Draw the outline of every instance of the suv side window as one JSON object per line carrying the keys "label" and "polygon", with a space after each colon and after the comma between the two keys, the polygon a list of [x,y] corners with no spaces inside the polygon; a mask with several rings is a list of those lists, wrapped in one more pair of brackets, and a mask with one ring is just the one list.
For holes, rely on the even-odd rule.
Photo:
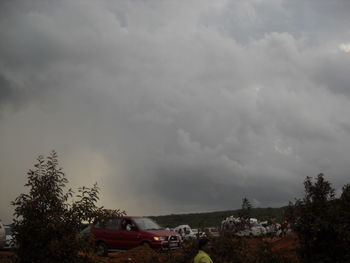
{"label": "suv side window", "polygon": [[103,228],[101,223],[99,222],[98,222],[94,224],[94,228],[100,229]]}
{"label": "suv side window", "polygon": [[120,220],[119,218],[115,218],[108,220],[108,221],[105,227],[105,228],[109,230],[118,230],[118,228]]}
{"label": "suv side window", "polygon": [[129,219],[123,219],[121,226],[121,230],[132,231],[137,231],[137,228],[133,222]]}
{"label": "suv side window", "polygon": [[106,222],[97,222],[94,226],[95,228],[102,229],[114,230],[118,230],[119,228],[120,219],[118,218],[114,218],[110,219]]}

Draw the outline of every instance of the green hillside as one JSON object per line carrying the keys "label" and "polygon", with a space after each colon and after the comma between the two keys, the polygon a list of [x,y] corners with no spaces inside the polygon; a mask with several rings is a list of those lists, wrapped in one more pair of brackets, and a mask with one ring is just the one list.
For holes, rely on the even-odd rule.
{"label": "green hillside", "polygon": [[[222,220],[231,215],[237,216],[238,210],[232,210],[228,211],[210,212],[204,213],[180,214],[175,214],[160,216],[149,216],[153,219],[159,224],[164,227],[175,227],[182,224],[187,224],[194,228],[200,228],[212,226],[220,226]],[[251,211],[251,217],[256,218],[260,221],[268,220],[275,216],[277,222],[281,222],[283,217],[284,206],[280,208],[253,208]]]}

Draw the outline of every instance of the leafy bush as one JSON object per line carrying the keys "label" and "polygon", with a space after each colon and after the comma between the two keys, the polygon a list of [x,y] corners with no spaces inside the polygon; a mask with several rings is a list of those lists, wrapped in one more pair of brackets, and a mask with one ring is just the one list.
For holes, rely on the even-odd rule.
{"label": "leafy bush", "polygon": [[[78,191],[75,200],[71,200],[74,194],[70,188],[66,193],[63,189],[68,182],[61,168],[58,168],[57,154],[53,151],[46,159],[42,156],[39,156],[33,170],[29,170],[28,174],[28,182],[24,185],[29,188],[29,193],[25,194],[20,194],[12,203],[15,207],[15,219],[13,225],[14,237],[18,246],[16,251],[20,263],[62,263],[67,262],[72,263],[93,261],[92,253],[93,243],[82,239],[79,234],[83,226],[83,222],[91,223],[96,219],[100,220],[112,216],[119,216],[125,213],[118,210],[106,210],[101,207],[97,207],[96,203],[98,199],[99,189],[96,184],[91,188],[81,187]],[[82,255],[78,254],[83,251]]]}
{"label": "leafy bush", "polygon": [[303,199],[296,200],[295,204],[290,204],[288,215],[294,223],[293,228],[299,237],[301,247],[300,252],[303,261],[309,263],[318,262],[349,262],[349,251],[350,247],[349,238],[349,230],[350,214],[349,212],[350,190],[348,185],[343,188],[343,193],[340,199],[335,199],[334,190],[329,182],[325,180],[323,174],[319,174],[316,179],[316,182],[313,182],[311,177],[307,177],[304,182],[305,190],[305,195]]}
{"label": "leafy bush", "polygon": [[350,185],[348,184],[343,187],[343,191],[341,197],[340,196],[339,209],[339,214],[338,212],[339,220],[339,225],[338,229],[340,236],[339,247],[343,252],[345,261],[350,263]]}
{"label": "leafy bush", "polygon": [[222,230],[220,236],[213,241],[213,256],[214,262],[223,263],[244,262],[248,259],[250,255],[246,253],[248,249],[248,245],[244,238],[237,238],[232,231],[228,231]]}

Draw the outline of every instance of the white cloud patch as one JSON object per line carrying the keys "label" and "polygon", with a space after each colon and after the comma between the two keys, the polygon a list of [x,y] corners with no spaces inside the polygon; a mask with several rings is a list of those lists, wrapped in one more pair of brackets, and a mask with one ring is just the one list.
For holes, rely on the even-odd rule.
{"label": "white cloud patch", "polygon": [[340,45],[339,48],[343,51],[348,53],[349,51],[350,53],[350,44],[346,44],[344,43]]}

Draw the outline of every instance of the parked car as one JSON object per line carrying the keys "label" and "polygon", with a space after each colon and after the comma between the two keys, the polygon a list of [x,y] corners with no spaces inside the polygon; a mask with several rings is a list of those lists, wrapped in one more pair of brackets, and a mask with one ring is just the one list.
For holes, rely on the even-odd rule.
{"label": "parked car", "polygon": [[11,226],[7,225],[4,226],[5,230],[5,245],[4,247],[8,249],[14,248],[15,246],[14,240],[13,239],[12,230]]}
{"label": "parked car", "polygon": [[174,228],[175,233],[176,232],[180,234],[179,235],[185,240],[188,240],[196,238],[196,237],[195,233],[194,233],[189,225],[180,225]]}
{"label": "parked car", "polygon": [[271,232],[274,230],[270,227],[267,227],[268,221],[260,222],[255,218],[250,218],[248,222],[242,222],[240,218],[236,218],[232,216],[231,216],[223,220],[221,225],[223,229],[228,230],[234,232],[237,236],[244,237],[251,237],[266,236],[267,234],[271,235]]}
{"label": "parked car", "polygon": [[247,227],[243,230],[239,231],[235,233],[236,236],[243,237],[247,237],[252,236],[252,234],[250,228]]}
{"label": "parked car", "polygon": [[0,249],[4,248],[5,246],[6,239],[5,230],[4,226],[0,220]]}
{"label": "parked car", "polygon": [[89,239],[91,234],[91,230],[92,224],[85,224],[82,230],[80,231],[79,236],[79,237],[85,239],[83,240],[87,240]]}
{"label": "parked car", "polygon": [[216,237],[218,237],[220,234],[219,229],[216,227],[206,227],[208,228],[204,228],[204,231],[207,236]]}
{"label": "parked car", "polygon": [[199,230],[200,229],[193,228],[192,231],[196,238],[199,237],[205,237],[205,233]]}
{"label": "parked car", "polygon": [[110,219],[105,223],[98,223],[90,226],[90,231],[95,239],[97,254],[103,256],[107,255],[108,250],[124,250],[133,248],[142,245],[155,249],[164,250],[176,249],[180,247],[181,241],[180,235],[171,231],[165,230],[152,220],[146,217],[134,217],[127,216]]}
{"label": "parked car", "polygon": [[250,236],[256,236],[254,237],[262,236],[266,235],[267,232],[265,227],[264,227],[260,225],[256,224],[257,225],[253,225],[250,229]]}

